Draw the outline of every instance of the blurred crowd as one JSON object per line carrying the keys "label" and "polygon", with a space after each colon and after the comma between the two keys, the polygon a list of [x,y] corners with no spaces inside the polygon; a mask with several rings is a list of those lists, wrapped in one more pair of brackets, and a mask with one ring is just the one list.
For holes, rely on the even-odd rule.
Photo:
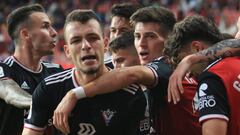
{"label": "blurred crowd", "polygon": [[30,3],[39,3],[43,5],[49,14],[52,18],[53,22],[53,26],[57,29],[59,35],[58,38],[58,43],[56,47],[55,52],[53,56],[46,57],[45,60],[50,61],[61,64],[65,68],[71,67],[71,63],[65,56],[63,49],[64,42],[63,35],[63,25],[67,14],[74,9],[91,9],[97,12],[100,19],[104,22],[105,26],[105,36],[108,37],[109,35],[109,26],[111,17],[110,13],[110,9],[113,4],[118,3],[128,2],[135,3],[139,4],[143,6],[154,5],[160,5],[168,8],[172,10],[175,14],[178,20],[181,20],[187,16],[194,14],[199,14],[209,18],[213,19],[219,27],[220,31],[228,34],[235,35],[237,31],[236,23],[238,18],[240,15],[240,0],[20,0],[10,0],[6,1],[0,1],[0,60],[4,60],[8,56],[14,51],[14,45],[7,33],[6,20],[7,16],[11,11],[17,7]]}

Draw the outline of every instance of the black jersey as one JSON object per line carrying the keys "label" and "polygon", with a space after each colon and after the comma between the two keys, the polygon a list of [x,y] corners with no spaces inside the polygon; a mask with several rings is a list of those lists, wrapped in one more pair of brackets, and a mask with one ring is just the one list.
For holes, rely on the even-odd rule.
{"label": "black jersey", "polygon": [[[100,95],[90,98],[86,98],[78,100],[77,104],[74,109],[71,113],[69,119],[70,135],[82,134],[87,135],[132,135],[137,134],[139,127],[139,122],[143,117],[145,109],[146,104],[146,100],[144,95],[139,85],[131,85],[128,87],[123,89],[116,92]],[[24,125],[25,128],[30,128],[34,130],[43,130],[47,123],[52,117],[55,109],[61,100],[65,95],[68,91],[78,86],[74,76],[74,69],[70,69],[65,71],[52,75],[44,79],[36,89],[33,95],[33,102],[30,114]]]}
{"label": "black jersey", "polygon": [[[32,94],[36,87],[43,79],[51,74],[62,71],[62,68],[57,64],[53,64],[42,62],[41,65],[41,69],[39,72],[35,72],[22,65],[12,56],[10,56],[2,63],[0,63],[0,79],[5,79],[10,78],[17,82],[22,89],[26,91],[30,94]],[[23,127],[24,117],[27,116],[27,115],[29,108],[21,109],[15,107],[6,103],[5,102],[4,100],[0,99],[0,135],[17,135],[21,134]]]}
{"label": "black jersey", "polygon": [[[155,81],[152,87],[149,88],[150,90],[148,94],[149,95],[150,109],[150,114],[153,121],[151,124],[152,129],[151,132],[153,134],[160,134],[158,131],[159,129],[164,130],[165,128],[164,126],[168,127],[169,122],[168,120],[164,121],[162,120],[171,112],[166,112],[168,111],[167,107],[166,95],[167,94],[168,82],[170,76],[172,72],[172,69],[171,69],[169,64],[165,61],[168,60],[164,57],[159,57],[159,58],[146,65],[148,67],[151,69],[155,76]],[[160,121],[161,118],[161,123]],[[161,133],[163,132],[162,130]]]}
{"label": "black jersey", "polygon": [[155,134],[160,135],[177,135],[175,134],[184,135],[193,135],[191,134],[197,135],[201,134],[201,128],[199,124],[198,123],[198,115],[193,112],[192,104],[194,96],[196,92],[195,90],[197,86],[197,82],[196,82],[194,77],[185,77],[182,83],[185,91],[185,93],[181,95],[181,102],[180,102],[176,105],[174,105],[170,103],[168,103],[166,93],[167,95],[167,91],[169,78],[172,72],[172,70],[169,64],[167,63],[166,58],[162,57],[158,58],[160,59],[155,60],[147,65],[152,70],[155,75],[155,84],[151,90],[151,96],[153,101],[151,114],[153,115],[153,119],[154,121],[153,126],[156,131]]}
{"label": "black jersey", "polygon": [[238,107],[240,102],[240,73],[239,69],[240,65],[240,57],[228,57],[230,58],[220,59],[209,65],[205,71],[200,75],[199,80],[198,92],[199,104],[199,109],[200,115],[199,122],[203,123],[208,120],[213,119],[221,119],[226,121],[228,125],[227,131],[227,135],[240,135],[240,108]]}

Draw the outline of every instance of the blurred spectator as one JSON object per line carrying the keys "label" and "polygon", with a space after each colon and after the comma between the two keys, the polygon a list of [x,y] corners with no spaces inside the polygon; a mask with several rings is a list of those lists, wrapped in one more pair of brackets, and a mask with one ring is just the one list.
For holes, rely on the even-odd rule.
{"label": "blurred spectator", "polygon": [[143,6],[154,5],[162,5],[172,10],[175,14],[178,20],[182,20],[187,16],[195,14],[199,14],[212,19],[218,24],[221,32],[230,34],[235,36],[237,29],[236,24],[237,20],[240,15],[239,9],[240,9],[240,0],[110,0],[68,0],[70,1],[62,0],[23,0],[25,1],[14,0],[2,1],[0,3],[0,61],[10,54],[9,53],[13,52],[14,47],[12,42],[10,40],[8,35],[6,31],[6,26],[5,21],[8,14],[15,8],[28,3],[39,3],[43,5],[52,18],[54,22],[54,27],[58,30],[59,36],[59,42],[57,45],[55,54],[53,56],[45,58],[45,60],[52,61],[56,62],[63,65],[67,67],[71,67],[70,61],[66,59],[63,49],[64,39],[63,40],[62,30],[65,19],[66,14],[67,14],[74,9],[92,9],[96,11],[97,15],[101,18],[105,25],[104,30],[106,38],[109,36],[109,25],[111,17],[110,16],[110,9],[113,4],[126,2],[137,3]]}

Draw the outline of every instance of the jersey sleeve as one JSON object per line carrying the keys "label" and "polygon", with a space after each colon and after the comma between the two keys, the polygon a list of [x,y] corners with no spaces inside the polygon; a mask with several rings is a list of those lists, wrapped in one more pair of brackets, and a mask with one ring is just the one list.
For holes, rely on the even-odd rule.
{"label": "jersey sleeve", "polygon": [[0,63],[0,79],[12,78],[11,69],[9,66],[3,63]]}
{"label": "jersey sleeve", "polygon": [[167,94],[167,90],[169,78],[172,72],[172,70],[169,64],[166,63],[164,58],[160,59],[158,59],[146,65],[149,69],[150,68],[153,73],[155,77],[155,83],[152,85],[153,86],[148,88],[151,89],[151,92],[154,97],[158,99],[156,100],[160,99]]}
{"label": "jersey sleeve", "polygon": [[207,72],[205,72],[200,76],[198,88],[197,90],[199,102],[198,110],[199,110],[200,117],[199,119],[200,123],[202,123],[207,120],[210,119],[223,119],[227,121],[229,120],[228,115],[229,117],[229,108],[226,94],[225,87],[222,81],[219,77],[214,74]]}
{"label": "jersey sleeve", "polygon": [[47,93],[46,87],[44,81],[42,81],[36,88],[32,98],[33,98],[32,104],[28,118],[25,121],[24,127],[27,128],[32,129],[38,131],[43,131],[46,127],[50,118],[51,118],[52,114],[51,115],[52,110],[51,103],[50,98],[51,100],[51,94]]}

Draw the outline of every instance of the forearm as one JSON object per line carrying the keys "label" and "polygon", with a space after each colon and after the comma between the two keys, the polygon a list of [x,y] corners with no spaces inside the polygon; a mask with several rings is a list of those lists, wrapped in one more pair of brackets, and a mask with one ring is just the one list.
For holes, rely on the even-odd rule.
{"label": "forearm", "polygon": [[144,66],[135,66],[131,67],[123,68],[113,70],[103,75],[97,79],[91,82],[84,86],[85,94],[86,92],[87,97],[90,97],[101,94],[112,92],[122,88],[126,87],[131,84],[138,83],[145,85],[148,85],[153,84],[154,80],[154,75],[150,69]]}
{"label": "forearm", "polygon": [[217,58],[221,58],[233,56],[240,56],[240,40],[238,39],[228,39],[230,40],[225,40],[217,43],[211,47],[210,47],[207,49],[191,55],[191,60],[193,64],[195,64],[201,62],[211,61],[216,59]]}
{"label": "forearm", "polygon": [[4,100],[7,103],[19,108],[23,108],[30,107],[32,99],[32,96],[20,88],[16,82],[15,82],[11,79],[8,79],[4,80],[0,80],[0,98]]}

